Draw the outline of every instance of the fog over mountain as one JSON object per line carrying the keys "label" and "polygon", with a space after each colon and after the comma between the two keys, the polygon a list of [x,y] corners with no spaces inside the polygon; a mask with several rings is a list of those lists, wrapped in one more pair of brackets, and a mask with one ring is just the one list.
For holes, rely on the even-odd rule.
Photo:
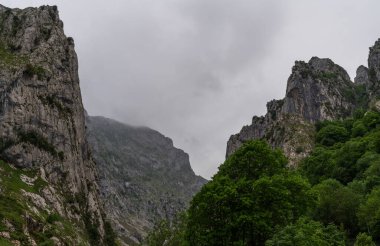
{"label": "fog over mountain", "polygon": [[208,178],[216,172],[218,166],[224,159],[227,140],[231,134],[239,131],[242,125],[251,123],[251,115],[264,114],[266,102],[273,98],[283,98],[288,75],[295,60],[308,60],[313,56],[328,57],[345,68],[353,79],[356,68],[361,64],[366,64],[368,49],[379,36],[380,2],[376,0],[356,1],[352,0],[320,1],[285,0],[281,1],[269,0],[256,1],[244,0],[161,0],[115,0],[111,2],[95,0],[61,1],[18,1],[4,0],[1,4],[12,7],[38,6],[44,4],[57,5],[67,34],[74,38],[79,60],[79,68],[84,105],[90,115],[103,115],[129,124],[144,125],[159,131],[172,139],[175,146],[189,152],[191,164],[196,173]]}

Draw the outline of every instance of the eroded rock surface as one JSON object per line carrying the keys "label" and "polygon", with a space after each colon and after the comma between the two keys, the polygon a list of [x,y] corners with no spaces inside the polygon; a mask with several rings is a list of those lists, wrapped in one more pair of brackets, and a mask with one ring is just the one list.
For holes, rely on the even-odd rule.
{"label": "eroded rock surface", "polygon": [[78,62],[74,47],[73,39],[65,36],[62,22],[59,18],[57,7],[43,6],[38,8],[12,9],[0,5],[0,157],[18,168],[35,169],[42,169],[47,181],[62,191],[49,197],[56,201],[65,201],[65,209],[63,216],[81,221],[85,213],[89,219],[81,222],[83,226],[96,225],[96,231],[103,236],[103,222],[94,167],[85,135],[85,122],[78,75]]}
{"label": "eroded rock surface", "polygon": [[292,166],[297,165],[299,161],[309,153],[313,146],[315,130],[314,123],[325,120],[335,120],[344,118],[353,114],[356,109],[367,107],[371,100],[377,93],[380,77],[380,41],[377,41],[374,46],[370,48],[369,63],[369,69],[363,66],[358,67],[355,83],[351,81],[349,76],[345,70],[328,59],[321,59],[317,57],[310,58],[310,62],[296,61],[291,74],[287,82],[287,86],[285,98],[281,100],[273,100],[267,104],[267,115],[259,117],[254,116],[251,125],[244,126],[239,133],[231,136],[227,144],[226,158],[248,140],[257,139],[265,139],[274,147],[282,148],[289,159],[289,164]]}
{"label": "eroded rock surface", "polygon": [[87,122],[89,138],[89,142],[92,147],[100,177],[100,184],[102,196],[105,202],[106,215],[111,218],[116,231],[125,242],[131,245],[139,244],[157,221],[164,219],[172,219],[176,213],[185,209],[192,197],[207,180],[196,176],[190,166],[188,153],[174,147],[172,140],[153,130],[145,127],[134,127],[109,119],[101,117],[88,117]]}

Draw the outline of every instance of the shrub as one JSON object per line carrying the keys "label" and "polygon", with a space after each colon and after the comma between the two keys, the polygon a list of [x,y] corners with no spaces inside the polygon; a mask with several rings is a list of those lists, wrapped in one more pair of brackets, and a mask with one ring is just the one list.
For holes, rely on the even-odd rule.
{"label": "shrub", "polygon": [[39,80],[42,80],[44,77],[46,72],[44,68],[40,66],[35,66],[29,63],[28,63],[24,71],[24,75],[30,78],[34,77],[35,74]]}
{"label": "shrub", "polygon": [[46,222],[47,222],[51,224],[57,221],[60,221],[61,220],[61,216],[59,214],[53,213],[47,216],[49,217],[46,218]]}
{"label": "shrub", "polygon": [[371,236],[370,236],[365,233],[359,233],[356,238],[356,240],[354,246],[376,246],[376,245],[373,241]]}
{"label": "shrub", "polygon": [[331,124],[324,127],[317,133],[316,138],[317,143],[319,143],[326,146],[331,146],[335,144],[335,143],[342,142],[346,141],[349,137],[349,133],[348,133],[347,129],[341,126]]}
{"label": "shrub", "polygon": [[275,246],[279,245],[284,246],[297,246],[312,245],[316,245],[345,246],[345,240],[344,233],[339,230],[336,226],[330,224],[325,227],[322,223],[305,218],[301,218],[294,224],[289,225],[282,229],[277,232],[270,240],[266,241],[265,246]]}

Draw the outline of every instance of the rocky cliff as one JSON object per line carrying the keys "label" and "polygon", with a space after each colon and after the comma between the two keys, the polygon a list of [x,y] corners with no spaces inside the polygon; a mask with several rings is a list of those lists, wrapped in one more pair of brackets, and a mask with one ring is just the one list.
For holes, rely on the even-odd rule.
{"label": "rocky cliff", "polygon": [[[47,207],[48,214],[56,214],[68,221],[75,221],[75,225],[79,231],[83,229],[83,243],[100,244],[104,235],[104,229],[94,167],[85,135],[85,122],[78,77],[78,62],[74,47],[73,39],[65,36],[63,29],[63,24],[59,17],[56,7],[43,6],[39,8],[10,9],[0,5],[0,158],[11,164],[11,166],[21,170],[34,170],[36,180],[42,178],[47,185],[36,191],[39,198]],[[35,204],[35,198],[24,206],[35,207],[35,212],[31,211],[32,217],[37,218],[38,211],[42,209]],[[57,235],[57,242],[73,245],[80,244],[74,238],[72,242]],[[45,230],[43,224],[39,230]],[[28,234],[27,229],[24,234]]]}
{"label": "rocky cliff", "polygon": [[360,66],[357,70],[355,79],[354,80],[356,84],[359,84],[365,87],[370,103],[371,104],[375,103],[380,95],[380,39],[375,42],[374,47],[370,47],[370,50],[368,60],[368,68],[364,66]]}
{"label": "rocky cliff", "polygon": [[135,127],[120,123],[113,120],[101,117],[88,117],[87,122],[89,142],[92,147],[94,156],[100,176],[101,193],[104,200],[107,216],[112,219],[115,229],[126,244],[133,245],[141,243],[144,237],[157,221],[164,219],[172,219],[176,213],[184,209],[192,197],[206,181],[206,180],[194,174],[189,162],[189,156],[183,151],[174,147],[172,140],[153,130],[145,127]]}
{"label": "rocky cliff", "polygon": [[287,83],[285,98],[281,100],[273,100],[267,104],[267,115],[259,117],[254,116],[251,125],[244,126],[239,133],[231,136],[227,144],[226,157],[230,155],[246,141],[254,139],[265,139],[274,147],[281,147],[289,159],[291,165],[297,165],[300,159],[306,156],[312,148],[314,136],[314,123],[320,121],[341,119],[352,115],[356,109],[364,108],[370,105],[379,107],[377,98],[380,94],[380,39],[370,49],[368,61],[368,67],[360,66],[357,70],[357,75],[353,83],[345,70],[328,59],[321,59],[317,57],[310,58],[310,62],[296,61]]}

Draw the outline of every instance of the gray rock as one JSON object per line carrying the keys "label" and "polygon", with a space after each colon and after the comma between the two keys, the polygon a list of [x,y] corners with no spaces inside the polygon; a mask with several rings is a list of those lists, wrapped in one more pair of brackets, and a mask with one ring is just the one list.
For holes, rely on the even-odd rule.
{"label": "gray rock", "polygon": [[91,216],[92,222],[98,224],[99,233],[103,235],[103,225],[94,165],[85,135],[84,112],[79,84],[78,71],[78,62],[72,39],[65,36],[62,22],[59,18],[57,7],[43,6],[38,8],[12,9],[0,6],[0,124],[0,157],[20,168],[28,168],[43,169],[48,181],[57,187],[61,187],[65,194],[53,194],[62,197],[54,200],[63,200],[63,196],[82,197],[74,205],[78,207],[80,202],[84,203],[81,211],[67,206],[65,212],[65,216],[78,219],[86,212]]}
{"label": "gray rock", "polygon": [[366,85],[366,88],[369,95],[370,103],[371,105],[380,95],[380,39],[378,40],[377,40],[373,46],[369,48],[368,67],[368,81]]}
{"label": "gray rock", "polygon": [[356,71],[356,76],[354,80],[355,84],[364,85],[367,87],[368,87],[369,83],[369,69],[366,67],[362,65],[361,66],[360,65]]}
{"label": "gray rock", "polygon": [[314,123],[319,121],[337,119],[343,118],[352,114],[356,107],[356,98],[354,85],[350,80],[349,76],[343,68],[335,64],[329,59],[321,59],[317,57],[312,57],[308,63],[301,61],[297,61],[292,69],[292,72],[288,80],[285,98],[281,100],[273,100],[267,104],[267,115],[260,117],[253,117],[252,124],[248,126],[244,126],[240,132],[230,137],[227,145],[226,158],[230,155],[246,141],[254,139],[265,139],[274,147],[278,147],[282,148],[289,159],[291,165],[297,165],[300,159],[306,156],[313,146]]}
{"label": "gray rock", "polygon": [[105,210],[108,217],[112,219],[113,225],[121,239],[126,243],[130,242],[141,243],[143,239],[156,222],[163,219],[173,219],[176,214],[186,208],[193,195],[199,190],[206,180],[194,174],[189,162],[189,157],[187,153],[174,147],[171,139],[154,130],[144,127],[135,127],[120,123],[116,121],[102,117],[87,117],[88,140],[92,147],[98,170],[102,197],[105,203]]}
{"label": "gray rock", "polygon": [[370,72],[370,79],[373,80],[378,83],[380,80],[380,39],[378,39],[375,43],[370,49],[370,51],[368,59],[368,65]]}

